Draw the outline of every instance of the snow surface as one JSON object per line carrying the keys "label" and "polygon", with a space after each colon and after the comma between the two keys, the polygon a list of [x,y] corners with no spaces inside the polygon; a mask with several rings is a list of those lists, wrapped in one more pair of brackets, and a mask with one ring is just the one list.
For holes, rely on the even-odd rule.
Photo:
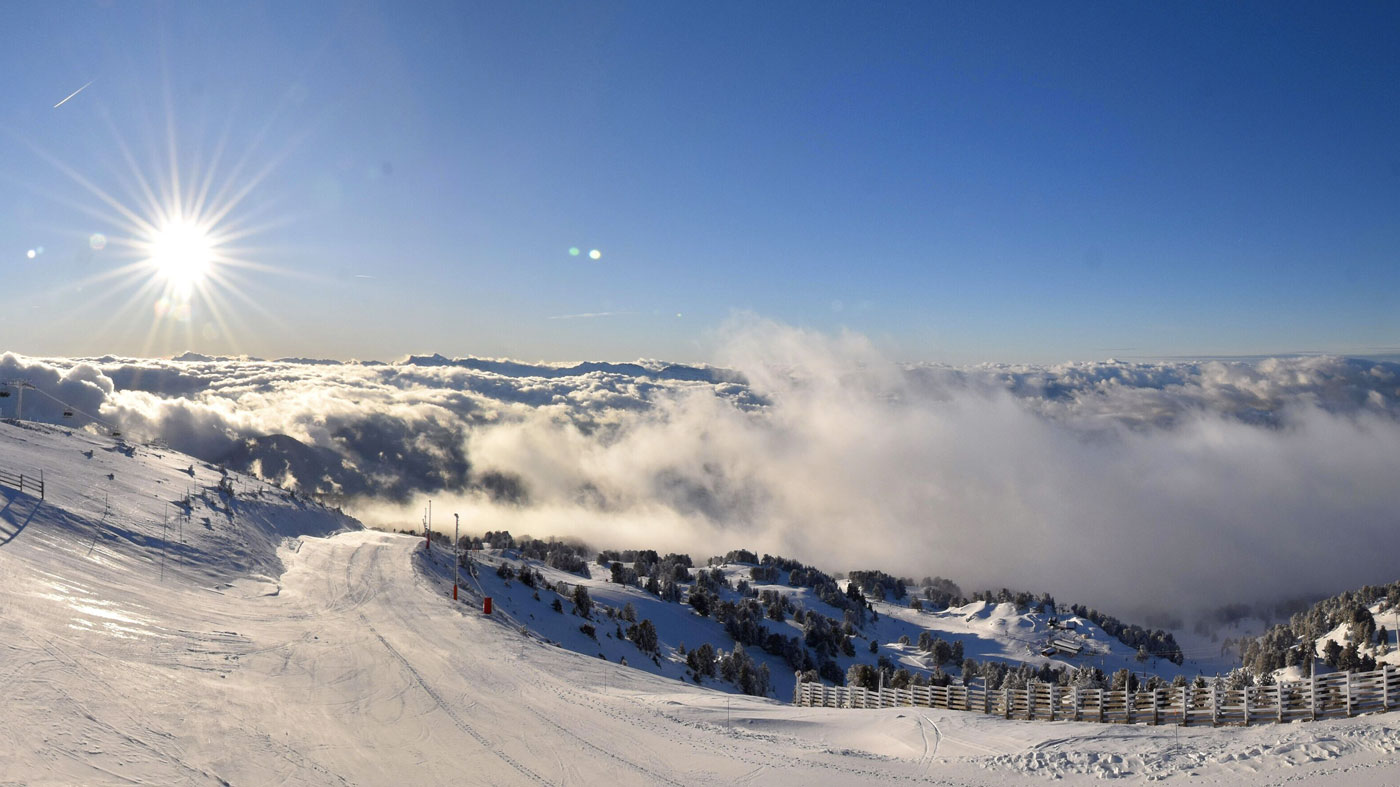
{"label": "snow surface", "polygon": [[[174,452],[58,430],[0,424],[0,468],[14,472],[46,471],[46,501],[0,488],[0,730],[0,782],[27,784],[845,784],[882,783],[988,784],[1167,779],[1175,783],[1378,784],[1400,780],[1400,717],[1384,715],[1316,723],[1231,729],[1122,727],[1063,722],[1015,722],[968,713],[909,708],[866,711],[805,708],[698,687],[656,667],[648,672],[553,645],[501,616],[483,617],[474,593],[453,604],[450,580],[417,538],[363,530],[351,519],[239,476],[231,499],[214,489],[222,474]],[[543,594],[504,598],[512,618],[555,616]],[[166,506],[194,488],[190,509],[164,525]]]}

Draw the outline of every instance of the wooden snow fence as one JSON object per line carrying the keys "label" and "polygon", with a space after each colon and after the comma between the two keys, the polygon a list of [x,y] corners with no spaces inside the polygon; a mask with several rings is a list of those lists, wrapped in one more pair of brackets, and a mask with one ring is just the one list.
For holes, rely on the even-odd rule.
{"label": "wooden snow fence", "polygon": [[44,499],[44,485],[42,472],[37,477],[13,473],[0,468],[0,486],[7,486],[18,490],[22,493],[32,493],[37,491],[40,499]]}
{"label": "wooden snow fence", "polygon": [[1400,668],[1388,664],[1372,672],[1335,673],[1298,681],[1285,681],[1269,686],[1228,689],[1219,684],[1204,688],[1188,686],[1139,691],[1067,688],[1035,681],[1022,688],[990,691],[978,685],[915,686],[905,689],[884,688],[877,691],[856,687],[832,687],[816,682],[799,683],[794,690],[794,705],[818,707],[869,709],[913,706],[972,712],[1030,721],[1081,721],[1120,724],[1202,726],[1241,726],[1346,717],[1368,713],[1385,712],[1400,708]]}

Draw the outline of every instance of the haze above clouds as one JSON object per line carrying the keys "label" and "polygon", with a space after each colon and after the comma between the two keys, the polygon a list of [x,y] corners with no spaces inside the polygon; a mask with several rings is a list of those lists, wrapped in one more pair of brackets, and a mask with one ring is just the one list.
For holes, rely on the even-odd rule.
{"label": "haze above clouds", "polygon": [[836,570],[875,567],[916,577],[939,573],[971,589],[1007,585],[1112,608],[1149,607],[1160,597],[1188,607],[1223,600],[1274,600],[1394,579],[1386,544],[1400,512],[1400,364],[1331,357],[1283,358],[1246,362],[1079,363],[1050,366],[896,364],[859,334],[819,334],[751,317],[731,322],[715,366],[598,363],[556,366],[474,358],[411,357],[392,364],[184,357],[180,360],[0,358],[0,379],[26,378],[54,398],[28,393],[25,417],[59,422],[66,402],[77,425],[97,417],[137,440],[158,440],[207,460],[252,470],[292,488],[336,496],[367,522],[415,528],[430,496],[439,528],[461,512],[464,529],[581,537],[593,545],[685,550],[699,557],[739,547],[792,556]]}

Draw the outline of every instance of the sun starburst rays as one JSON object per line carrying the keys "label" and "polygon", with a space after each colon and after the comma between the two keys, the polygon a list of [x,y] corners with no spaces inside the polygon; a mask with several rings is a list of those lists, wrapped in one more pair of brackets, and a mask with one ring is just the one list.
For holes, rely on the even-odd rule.
{"label": "sun starburst rays", "polygon": [[200,161],[181,156],[173,117],[166,117],[163,151],[150,158],[154,165],[146,167],[106,110],[100,113],[116,145],[106,178],[62,161],[29,141],[29,146],[90,196],[89,200],[54,197],[105,225],[103,249],[109,268],[75,282],[84,294],[82,306],[104,314],[102,334],[121,334],[146,326],[140,352],[209,345],[213,341],[237,355],[242,337],[251,335],[240,315],[275,329],[282,321],[247,292],[258,287],[262,274],[286,275],[291,272],[268,262],[270,248],[248,245],[258,236],[290,223],[290,215],[276,212],[277,200],[251,200],[287,152],[264,158],[252,146],[237,157],[229,156],[230,129],[226,126],[213,145],[208,160]]}

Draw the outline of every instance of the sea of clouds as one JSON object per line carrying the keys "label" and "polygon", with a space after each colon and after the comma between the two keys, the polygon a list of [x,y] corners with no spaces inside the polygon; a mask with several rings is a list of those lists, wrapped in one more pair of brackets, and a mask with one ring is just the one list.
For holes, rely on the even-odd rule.
{"label": "sea of clouds", "polygon": [[[1228,361],[951,366],[895,363],[860,335],[815,333],[750,317],[729,326],[713,367],[658,363],[549,365],[476,358],[412,357],[393,363],[233,359],[187,355],[173,360],[0,357],[0,380],[28,379],[25,418],[121,430],[128,440],[153,441],[302,490],[332,497],[368,523],[415,527],[430,496],[439,530],[460,513],[464,530],[581,538],[595,547],[646,547],[705,556],[740,547],[803,559],[834,571],[873,567],[908,576],[943,575],[971,589],[1010,586],[1109,608],[1202,608],[1235,601],[1274,601],[1397,579],[1392,541],[1400,530],[1400,364],[1331,357]],[[0,400],[5,416],[14,412],[12,397]]]}

